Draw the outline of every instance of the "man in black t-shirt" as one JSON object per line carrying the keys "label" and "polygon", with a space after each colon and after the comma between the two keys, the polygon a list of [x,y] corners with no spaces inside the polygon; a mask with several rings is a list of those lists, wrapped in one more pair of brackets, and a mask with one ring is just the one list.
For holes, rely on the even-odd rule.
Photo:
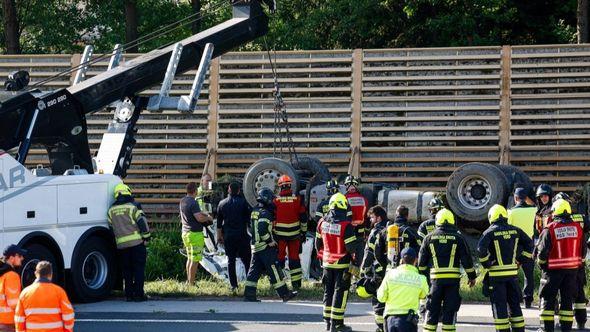
{"label": "man in black t-shirt", "polygon": [[186,265],[187,281],[191,286],[194,282],[199,263],[202,258],[202,253],[204,246],[204,239],[203,228],[212,224],[213,218],[209,215],[201,211],[195,199],[197,187],[195,182],[190,182],[186,188],[187,195],[181,200],[179,205],[182,228],[182,238],[187,254],[187,261]]}
{"label": "man in black t-shirt", "polygon": [[235,266],[237,256],[242,260],[246,270],[249,268],[251,255],[250,242],[250,237],[247,232],[247,226],[250,221],[250,217],[252,209],[245,199],[240,196],[240,184],[233,182],[229,185],[228,192],[228,197],[222,200],[219,204],[217,210],[217,242],[224,245],[226,254],[228,258],[228,271],[230,282],[232,289],[236,290],[238,286]]}

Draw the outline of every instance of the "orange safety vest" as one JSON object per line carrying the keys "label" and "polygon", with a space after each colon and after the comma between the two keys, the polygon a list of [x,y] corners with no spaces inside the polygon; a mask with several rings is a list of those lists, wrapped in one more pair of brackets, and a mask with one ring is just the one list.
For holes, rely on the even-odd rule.
{"label": "orange safety vest", "polygon": [[15,271],[8,271],[0,277],[0,324],[13,325],[15,312],[21,290],[21,282],[20,277]]}
{"label": "orange safety vest", "polygon": [[74,310],[65,292],[61,287],[50,282],[42,280],[43,281],[37,281],[23,290],[19,299],[15,316],[15,322],[16,332],[69,332],[73,331],[74,323]]}

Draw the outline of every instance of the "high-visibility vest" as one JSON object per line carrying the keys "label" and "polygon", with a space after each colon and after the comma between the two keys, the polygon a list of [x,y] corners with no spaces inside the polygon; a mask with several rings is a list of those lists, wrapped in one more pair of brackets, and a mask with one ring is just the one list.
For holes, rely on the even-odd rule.
{"label": "high-visibility vest", "polygon": [[575,222],[553,222],[548,227],[551,238],[551,249],[548,260],[548,267],[551,270],[566,269],[578,269],[582,264],[582,250],[583,232],[579,223]]}
{"label": "high-visibility vest", "polygon": [[366,199],[362,194],[358,192],[348,193],[345,195],[347,199],[349,205],[352,212],[352,224],[355,226],[360,225],[364,223],[365,218],[368,208],[368,203]]}
{"label": "high-visibility vest", "polygon": [[74,310],[64,290],[60,287],[48,281],[37,281],[24,289],[20,295],[15,314],[15,327],[17,332],[68,332],[73,331],[74,323]]}
{"label": "high-visibility vest", "polygon": [[107,215],[109,223],[112,227],[118,249],[123,249],[133,247],[143,243],[144,237],[140,234],[140,230],[136,222],[142,215],[142,211],[137,208],[134,204],[130,203],[125,203],[127,204],[115,205],[110,208]]}
{"label": "high-visibility vest", "polygon": [[534,235],[535,227],[535,223],[537,208],[535,207],[517,207],[512,209],[508,210],[508,224],[512,225],[521,229],[532,239]]}
{"label": "high-visibility vest", "polygon": [[20,277],[15,271],[9,271],[0,277],[0,324],[5,324],[10,325],[14,324],[14,315],[21,289],[21,282]]}
{"label": "high-visibility vest", "polygon": [[[346,245],[345,232],[347,227],[351,227],[351,222],[346,220],[347,221],[332,222],[330,221],[322,220],[318,226],[318,230],[322,239],[323,245],[322,259],[324,268],[332,268],[341,269],[348,268],[350,263],[349,255],[346,249]],[[352,241],[357,240],[353,236]]]}

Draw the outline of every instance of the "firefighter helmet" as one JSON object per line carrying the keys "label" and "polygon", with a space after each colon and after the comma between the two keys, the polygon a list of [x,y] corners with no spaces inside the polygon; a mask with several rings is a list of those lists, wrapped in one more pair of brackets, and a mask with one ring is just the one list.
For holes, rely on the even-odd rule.
{"label": "firefighter helmet", "polygon": [[292,179],[287,175],[282,175],[278,180],[278,186],[281,187],[287,186],[291,186],[292,183]]}
{"label": "firefighter helmet", "polygon": [[455,219],[453,213],[449,210],[445,208],[444,208],[437,212],[435,220],[435,224],[438,226],[443,226],[441,225],[447,224],[454,225],[455,223]]}
{"label": "firefighter helmet", "polygon": [[506,209],[502,205],[496,204],[495,205],[491,207],[488,213],[488,218],[490,223],[493,223],[497,221],[501,218],[507,219],[508,214]]}
{"label": "firefighter helmet", "polygon": [[430,200],[428,204],[428,207],[431,212],[431,213],[435,213],[445,208],[443,201],[440,198],[436,197]]}
{"label": "firefighter helmet", "polygon": [[570,196],[566,193],[562,192],[560,192],[553,197],[553,202],[558,201],[556,200],[562,199],[568,202],[571,202],[572,200]]}
{"label": "firefighter helmet", "polygon": [[553,203],[551,208],[553,216],[555,216],[570,215],[572,211],[571,206],[569,202],[563,199],[558,199]]}
{"label": "firefighter helmet", "polygon": [[115,199],[119,197],[120,195],[131,196],[132,194],[130,187],[123,183],[120,183],[116,185],[114,189],[114,195]]}
{"label": "firefighter helmet", "polygon": [[358,187],[360,184],[360,178],[356,177],[352,175],[348,175],[345,180],[344,183],[346,187],[353,186]]}
{"label": "firefighter helmet", "polygon": [[552,196],[553,192],[553,190],[551,186],[547,184],[540,184],[537,189],[536,192],[536,196],[537,198],[541,196],[541,195],[545,195]]}
{"label": "firefighter helmet", "polygon": [[335,180],[328,180],[330,181],[326,182],[326,187],[328,194],[330,194],[332,195],[338,192],[339,192],[339,186],[337,181]]}
{"label": "firefighter helmet", "polygon": [[329,207],[331,210],[334,209],[346,210],[348,207],[348,203],[347,199],[343,194],[339,192],[333,195],[332,195],[329,201]]}
{"label": "firefighter helmet", "polygon": [[368,293],[364,285],[359,285],[358,287],[357,285],[356,291],[357,295],[361,298],[366,299],[371,297],[372,295]]}
{"label": "firefighter helmet", "polygon": [[269,205],[273,203],[275,196],[273,191],[266,187],[265,187],[258,191],[256,200],[260,203],[267,205]]}

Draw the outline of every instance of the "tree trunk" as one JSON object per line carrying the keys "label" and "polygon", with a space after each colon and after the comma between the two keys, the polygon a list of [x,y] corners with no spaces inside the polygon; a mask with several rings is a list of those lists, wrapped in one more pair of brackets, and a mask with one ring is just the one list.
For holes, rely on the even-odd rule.
{"label": "tree trunk", "polygon": [[[125,0],[125,9],[124,7],[125,15],[125,20],[126,24],[125,28],[126,34],[126,43],[130,43],[138,38],[138,18],[136,0]],[[135,44],[125,48],[125,51],[131,53],[138,53],[138,48],[136,44]]]}
{"label": "tree trunk", "polygon": [[4,29],[6,44],[6,54],[19,54],[21,53],[19,37],[19,25],[16,8],[15,0],[3,0]]}
{"label": "tree trunk", "polygon": [[[198,15],[193,18],[194,19],[199,19],[191,24],[191,29],[194,35],[195,34],[199,32],[200,32],[201,26],[201,21],[199,16]],[[201,0],[191,0],[192,10],[193,8],[193,14],[202,12],[201,11]]]}
{"label": "tree trunk", "polygon": [[577,39],[578,43],[589,43],[588,15],[588,0],[577,0]]}

